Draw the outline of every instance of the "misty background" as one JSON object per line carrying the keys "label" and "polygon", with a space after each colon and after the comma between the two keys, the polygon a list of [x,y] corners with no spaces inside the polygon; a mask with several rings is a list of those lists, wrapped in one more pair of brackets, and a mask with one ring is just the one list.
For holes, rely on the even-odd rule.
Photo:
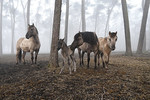
{"label": "misty background", "polygon": [[[109,31],[117,31],[118,39],[116,45],[116,50],[114,51],[125,51],[126,47],[125,46],[125,39],[124,26],[122,10],[121,0],[85,0],[85,9],[86,31],[91,31],[96,32],[98,37],[102,37],[107,36]],[[28,0],[3,0],[3,6],[2,4],[3,9],[2,18],[2,48],[3,54],[7,54],[14,53],[14,55],[16,51],[15,49],[17,40],[22,37],[25,37],[27,27],[24,20],[24,11],[27,12],[27,4]],[[40,53],[49,53],[50,51],[52,32],[53,19],[54,7],[55,0],[31,0],[30,9],[30,24],[34,23],[38,30],[41,44]],[[139,39],[141,25],[143,12],[143,0],[126,0],[127,2],[129,21],[130,27],[131,43],[132,51],[136,51]],[[69,45],[72,43],[74,35],[78,32],[82,30],[81,23],[81,0],[70,0],[69,9],[69,15],[68,36],[68,40],[67,44]],[[63,0],[62,6],[61,19],[60,38],[64,38],[65,21],[66,5],[66,0]],[[150,9],[149,11],[147,20],[146,37],[146,50],[150,51]],[[13,42],[14,51],[12,52],[11,48],[12,42],[12,35],[14,39]],[[14,37],[12,34],[12,28],[15,24],[14,31]],[[15,21],[14,25],[12,25],[12,17]],[[109,23],[108,20],[108,16],[110,16]],[[106,27],[107,22],[108,23],[108,27],[106,29]],[[14,12],[15,16],[12,15],[12,12]]]}

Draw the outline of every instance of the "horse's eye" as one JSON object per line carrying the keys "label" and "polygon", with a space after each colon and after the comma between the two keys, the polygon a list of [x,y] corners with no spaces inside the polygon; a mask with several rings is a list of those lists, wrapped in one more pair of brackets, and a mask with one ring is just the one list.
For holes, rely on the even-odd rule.
{"label": "horse's eye", "polygon": [[109,40],[110,41],[111,41],[110,37]]}
{"label": "horse's eye", "polygon": [[114,40],[117,41],[117,39]]}

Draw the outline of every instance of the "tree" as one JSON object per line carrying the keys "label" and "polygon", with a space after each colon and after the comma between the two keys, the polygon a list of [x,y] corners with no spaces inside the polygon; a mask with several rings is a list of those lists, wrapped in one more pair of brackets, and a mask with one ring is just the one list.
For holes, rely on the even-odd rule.
{"label": "tree", "polygon": [[[27,25],[30,24],[30,6],[31,0],[28,0],[27,9]],[[27,27],[27,26],[26,25],[26,27]]]}
{"label": "tree", "polygon": [[22,0],[21,1],[21,3],[23,11],[24,22],[25,26],[24,24],[25,28],[25,33],[27,30],[27,25],[26,14],[25,10],[26,8],[26,4],[24,5]]}
{"label": "tree", "polygon": [[114,0],[111,8],[108,8],[108,12],[106,13],[108,13],[106,25],[105,30],[105,37],[106,35],[109,31],[109,22],[111,14],[115,5],[116,5],[117,1],[117,0],[115,2]]}
{"label": "tree", "polygon": [[14,41],[15,35],[14,37],[15,29],[16,15],[16,10],[18,6],[18,0],[17,0],[17,4],[15,8],[14,1],[15,0],[10,0],[10,9],[11,23],[11,28],[12,36],[11,49],[11,53],[14,54],[15,53],[14,50]]}
{"label": "tree", "polygon": [[149,8],[150,0],[145,0],[145,6],[144,7],[142,20],[140,32],[139,40],[138,44],[137,51],[136,53],[141,54],[142,52],[144,40],[146,30],[146,26],[148,13]]}
{"label": "tree", "polygon": [[58,54],[57,45],[59,37],[60,25],[61,14],[61,10],[62,0],[55,0],[55,4],[54,15],[53,19],[54,17],[53,22],[53,27],[52,36],[51,49],[50,54],[50,58],[49,62],[50,66],[58,67],[59,66],[58,63]]}
{"label": "tree", "polygon": [[67,44],[68,34],[68,26],[69,14],[69,0],[66,0],[66,12],[65,25],[65,39],[64,39],[66,44]]}
{"label": "tree", "polygon": [[81,13],[82,25],[82,31],[86,31],[86,27],[85,14],[85,0],[82,0],[82,6]]}
{"label": "tree", "polygon": [[125,35],[126,49],[126,53],[124,54],[128,55],[132,55],[131,45],[130,34],[130,30],[129,23],[128,14],[127,7],[126,0],[121,0],[122,5],[123,17],[124,21]]}
{"label": "tree", "polygon": [[3,8],[2,10],[3,6],[3,0],[1,0],[0,3],[0,55],[2,55],[2,14]]}

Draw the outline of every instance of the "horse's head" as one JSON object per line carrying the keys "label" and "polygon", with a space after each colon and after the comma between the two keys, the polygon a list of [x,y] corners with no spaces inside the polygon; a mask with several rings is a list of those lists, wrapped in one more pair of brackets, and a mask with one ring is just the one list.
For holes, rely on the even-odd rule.
{"label": "horse's head", "polygon": [[110,32],[109,30],[109,35],[107,39],[108,44],[111,50],[115,50],[116,47],[115,46],[117,39],[117,32]]}
{"label": "horse's head", "polygon": [[33,25],[35,24],[29,25],[28,23],[28,31],[26,35],[26,38],[29,39],[30,37],[38,35],[38,32],[35,26]]}
{"label": "horse's head", "polygon": [[80,32],[78,33],[74,36],[74,40],[71,45],[71,48],[74,49],[82,45],[83,43],[82,33]]}
{"label": "horse's head", "polygon": [[58,45],[57,50],[59,50],[63,47],[64,41],[64,39],[59,39],[58,41]]}

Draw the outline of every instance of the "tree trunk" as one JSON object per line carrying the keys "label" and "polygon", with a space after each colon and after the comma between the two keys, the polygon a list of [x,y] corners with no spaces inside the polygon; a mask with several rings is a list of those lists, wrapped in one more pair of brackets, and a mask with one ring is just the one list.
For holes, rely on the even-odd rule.
{"label": "tree trunk", "polygon": [[114,3],[110,9],[108,7],[108,15],[106,23],[105,32],[105,38],[107,34],[108,34],[109,30],[109,22],[112,11],[114,7],[117,2],[118,1],[114,1]]}
{"label": "tree trunk", "polygon": [[25,32],[27,32],[27,26],[26,13],[25,14],[26,5],[25,7],[22,0],[21,1],[21,3],[23,11],[24,23],[25,28]]}
{"label": "tree trunk", "polygon": [[125,54],[129,56],[130,55],[132,55],[131,45],[130,32],[129,22],[128,15],[127,7],[126,0],[121,0],[122,4],[123,17],[124,21],[125,35],[126,49],[126,53]]}
{"label": "tree trunk", "polygon": [[65,25],[65,39],[64,39],[66,44],[67,44],[68,34],[68,26],[69,14],[69,0],[66,0],[66,12]]}
{"label": "tree trunk", "polygon": [[31,0],[28,0],[27,11],[27,26],[26,26],[27,28],[29,23],[30,25],[30,6]]}
{"label": "tree trunk", "polygon": [[14,45],[15,35],[14,37],[15,33],[14,35],[15,31],[14,33],[15,29],[15,24],[16,20],[15,22],[16,14],[16,10],[18,6],[18,0],[17,3],[16,8],[14,5],[14,1],[12,1],[14,0],[10,1],[10,7],[11,21],[11,30],[12,34],[11,47],[11,54],[14,54],[15,53],[14,49]]}
{"label": "tree trunk", "polygon": [[3,9],[2,11],[3,5],[3,0],[1,0],[0,3],[0,55],[2,55],[2,13]]}
{"label": "tree trunk", "polygon": [[58,54],[57,45],[59,37],[60,25],[61,14],[61,10],[62,0],[55,0],[55,4],[54,15],[53,19],[54,17],[53,21],[53,25],[52,40],[51,45],[50,58],[49,62],[50,66],[57,67],[59,66],[58,61]]}
{"label": "tree trunk", "polygon": [[146,27],[148,12],[149,8],[150,0],[145,0],[145,4],[143,14],[141,26],[139,40],[137,49],[137,53],[140,54],[142,53],[143,46],[146,29]]}
{"label": "tree trunk", "polygon": [[82,31],[86,31],[86,27],[85,14],[85,0],[82,0],[82,6],[81,13],[82,25]]}

